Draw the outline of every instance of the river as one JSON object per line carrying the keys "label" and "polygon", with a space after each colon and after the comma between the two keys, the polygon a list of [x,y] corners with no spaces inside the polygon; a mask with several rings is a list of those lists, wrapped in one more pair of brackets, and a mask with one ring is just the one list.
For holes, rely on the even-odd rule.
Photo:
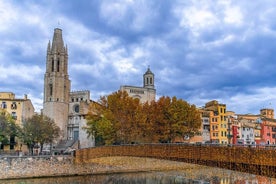
{"label": "river", "polygon": [[205,170],[207,171],[201,170],[198,172],[189,173],[187,170],[181,171],[169,171],[157,172],[159,171],[149,172],[128,173],[120,174],[98,174],[81,176],[67,177],[56,177],[33,179],[5,180],[0,181],[1,184],[65,184],[271,184],[276,184],[276,179],[274,178],[263,177],[250,174],[237,172],[223,169],[218,169],[216,168],[211,171]]}

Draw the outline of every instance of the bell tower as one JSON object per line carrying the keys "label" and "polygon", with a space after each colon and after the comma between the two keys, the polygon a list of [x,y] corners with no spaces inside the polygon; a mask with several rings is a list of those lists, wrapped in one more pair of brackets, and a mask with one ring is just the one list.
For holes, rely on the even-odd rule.
{"label": "bell tower", "polygon": [[58,28],[55,28],[52,43],[49,41],[47,49],[46,66],[46,72],[44,76],[44,94],[43,111],[43,115],[47,116],[55,121],[56,124],[60,127],[61,131],[61,139],[67,139],[67,130],[69,107],[69,98],[71,83],[69,79],[68,70],[68,54],[67,45],[65,48],[62,36],[62,30]]}
{"label": "bell tower", "polygon": [[149,88],[154,89],[154,75],[150,69],[148,66],[148,68],[144,75],[143,74],[144,88]]}

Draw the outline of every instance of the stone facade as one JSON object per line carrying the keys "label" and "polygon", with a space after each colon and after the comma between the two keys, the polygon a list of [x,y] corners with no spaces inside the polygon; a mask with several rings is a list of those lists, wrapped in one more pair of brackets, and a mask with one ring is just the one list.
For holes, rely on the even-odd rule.
{"label": "stone facade", "polygon": [[58,28],[55,28],[53,37],[52,44],[49,42],[47,50],[46,69],[44,80],[44,95],[43,114],[53,119],[58,126],[60,127],[61,131],[61,135],[60,140],[67,140],[71,142],[73,140],[78,141],[81,148],[89,147],[94,145],[94,142],[92,138],[87,138],[87,134],[83,128],[86,124],[85,114],[87,114],[91,100],[90,99],[90,91],[82,91],[70,92],[71,86],[71,81],[69,80],[68,67],[68,54],[67,47],[64,46],[62,35],[62,30]]}
{"label": "stone facade", "polygon": [[67,133],[68,114],[69,100],[69,94],[71,86],[71,83],[69,79],[68,70],[68,56],[67,47],[64,46],[62,35],[62,30],[57,28],[54,31],[54,37],[53,35],[52,46],[50,42],[49,42],[47,50],[46,68],[46,72],[44,78],[44,97],[43,110],[43,114],[53,119],[60,128],[62,132],[61,133],[61,139],[66,139]]}
{"label": "stone facade", "polygon": [[85,126],[86,128],[86,121],[85,117],[88,113],[89,107],[92,102],[90,99],[90,91],[86,90],[84,91],[79,91],[71,92],[70,95],[69,112],[68,133],[68,139],[71,140],[79,140],[80,142],[80,148],[84,148],[91,147],[95,146],[95,142],[93,138],[87,138],[87,134],[84,128]]}
{"label": "stone facade", "polygon": [[134,98],[138,98],[142,104],[143,103],[148,102],[155,101],[156,95],[156,90],[154,87],[154,75],[151,71],[149,67],[148,69],[144,75],[143,76],[143,87],[132,86],[126,85],[121,86],[120,89],[121,91],[125,91],[129,94],[128,95]]}

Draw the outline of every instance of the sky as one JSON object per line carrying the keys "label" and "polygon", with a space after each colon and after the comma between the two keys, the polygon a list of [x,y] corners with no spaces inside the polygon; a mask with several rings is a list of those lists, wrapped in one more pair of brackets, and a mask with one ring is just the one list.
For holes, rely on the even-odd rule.
{"label": "sky", "polygon": [[123,85],[143,86],[143,76],[149,65],[151,70],[155,75],[155,87],[157,91],[157,99],[161,96],[175,96],[199,107],[204,106],[209,100],[215,100],[227,105],[227,110],[242,114],[259,114],[259,110],[263,108],[276,108],[276,0],[270,0],[164,0],[53,0],[0,0],[0,92],[14,92],[17,98],[23,98],[24,94],[28,95],[37,111],[43,108],[43,91],[47,44],[52,40],[54,29],[58,27],[62,29],[63,39],[68,48],[69,60],[68,68],[72,91],[90,90],[92,100],[97,101],[101,96],[110,94],[116,91]]}

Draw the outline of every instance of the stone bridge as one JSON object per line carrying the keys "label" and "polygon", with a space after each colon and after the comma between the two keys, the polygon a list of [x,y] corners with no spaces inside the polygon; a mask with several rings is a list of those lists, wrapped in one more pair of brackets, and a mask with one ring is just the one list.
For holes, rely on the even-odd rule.
{"label": "stone bridge", "polygon": [[76,163],[85,163],[94,158],[112,156],[125,156],[146,157],[179,161],[210,166],[217,167],[260,175],[276,178],[276,147],[246,147],[209,145],[183,144],[137,144],[133,145],[107,146],[82,149],[75,151],[75,159]]}

